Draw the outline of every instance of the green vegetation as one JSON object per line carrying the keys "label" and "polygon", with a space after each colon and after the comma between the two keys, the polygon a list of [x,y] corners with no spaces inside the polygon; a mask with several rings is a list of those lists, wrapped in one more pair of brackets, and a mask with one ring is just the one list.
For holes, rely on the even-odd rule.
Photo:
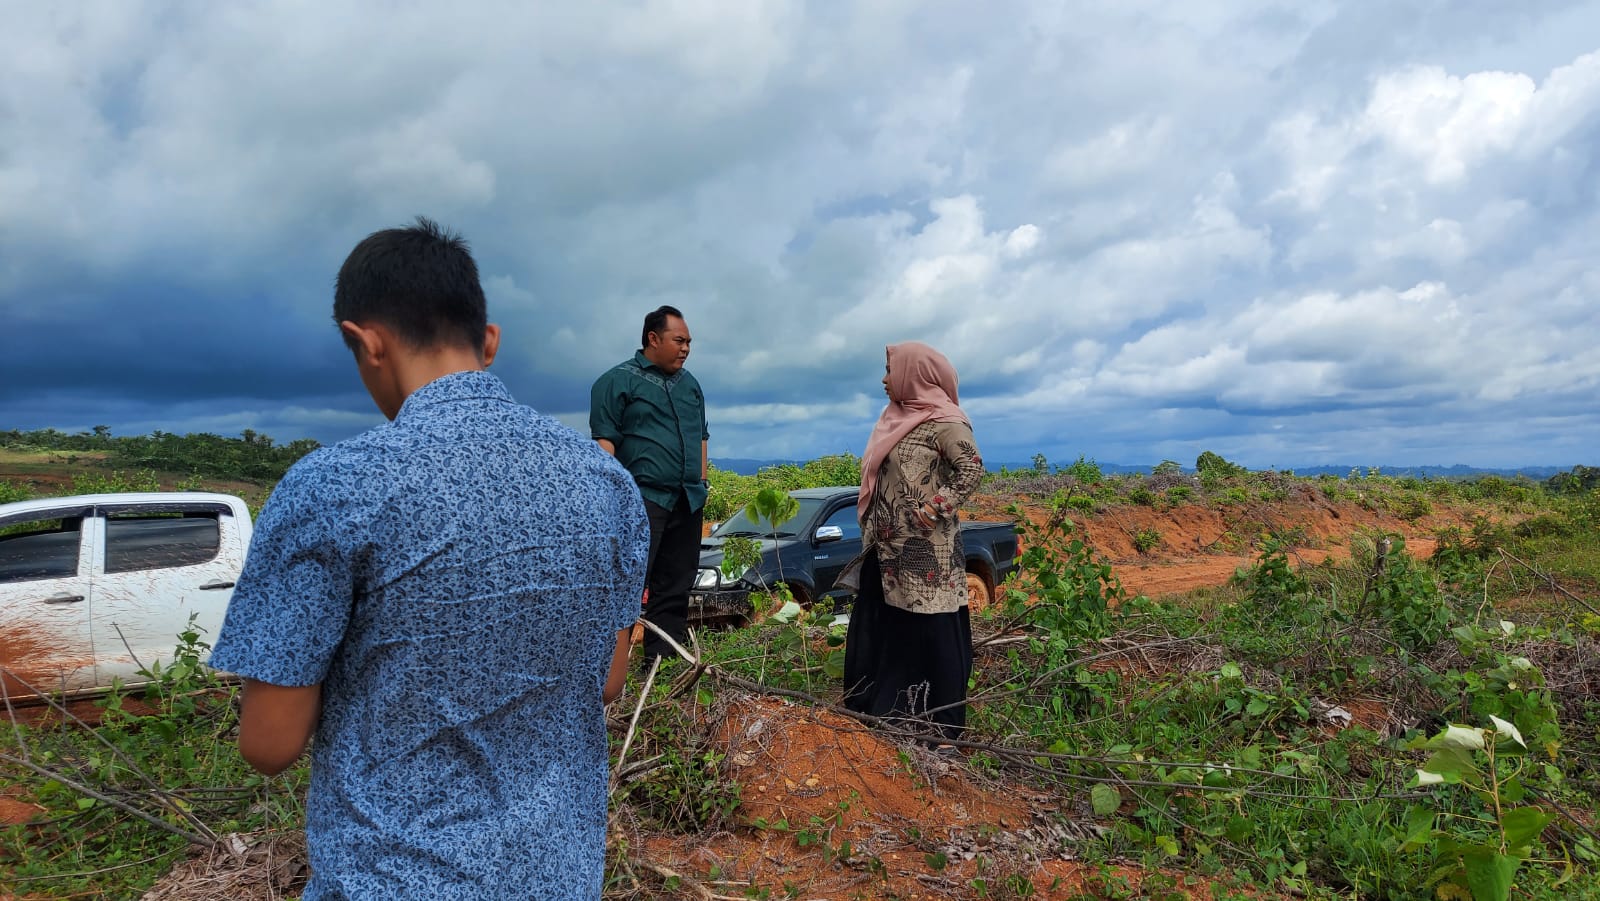
{"label": "green vegetation", "polygon": [[1161,544],[1162,538],[1159,530],[1148,528],[1139,530],[1134,536],[1134,547],[1140,554],[1147,554]]}
{"label": "green vegetation", "polygon": [[1032,470],[1002,470],[987,476],[982,490],[1005,500],[1049,502],[1060,494],[1083,513],[1126,505],[1163,508],[1192,504],[1245,509],[1292,499],[1356,504],[1366,510],[1391,514],[1412,523],[1438,512],[1438,505],[1469,505],[1489,513],[1524,514],[1546,509],[1564,492],[1582,493],[1582,486],[1600,479],[1600,469],[1579,466],[1542,484],[1525,479],[1508,479],[1491,475],[1468,479],[1425,479],[1385,476],[1376,469],[1353,470],[1346,476],[1299,477],[1290,472],[1253,472],[1208,450],[1197,457],[1194,475],[1186,474],[1175,461],[1163,461],[1146,474],[1104,475],[1099,466],[1081,456],[1072,466],[1052,468],[1039,455]]}
{"label": "green vegetation", "polygon": [[[1111,567],[1095,556],[1070,520],[1081,493],[1056,489],[1045,527],[1022,519],[1023,569],[985,625],[997,642],[980,646],[971,690],[969,764],[989,778],[1017,781],[1058,798],[1034,809],[1091,810],[1108,831],[1071,847],[1081,861],[1126,860],[1251,883],[1255,891],[1325,897],[1506,899],[1584,897],[1577,887],[1594,884],[1600,846],[1586,815],[1600,798],[1600,724],[1592,695],[1600,677],[1600,618],[1586,612],[1581,598],[1530,617],[1517,594],[1551,563],[1540,542],[1571,537],[1567,551],[1600,543],[1591,519],[1600,506],[1586,496],[1571,502],[1501,480],[1463,489],[1486,497],[1488,508],[1544,511],[1519,525],[1497,526],[1490,519],[1425,560],[1411,556],[1400,536],[1371,531],[1351,536],[1352,560],[1296,569],[1289,555],[1295,536],[1264,540],[1255,564],[1200,604],[1159,604],[1124,592]],[[837,677],[817,662],[793,657],[795,622],[708,635],[700,659],[711,670],[693,685],[705,709],[767,690],[827,703],[838,697]],[[1345,491],[1349,480],[1376,505],[1430,488],[1363,472],[1329,487]],[[1526,561],[1520,588],[1499,579],[1503,552]],[[813,621],[808,631],[813,646],[832,647],[839,627]],[[618,895],[638,860],[617,853],[612,866]],[[1007,874],[986,881],[1020,898],[1035,890]],[[1279,476],[1228,474],[1214,490]],[[793,834],[790,823],[724,827]],[[944,853],[928,847],[929,868],[940,872],[949,862]],[[1465,756],[1452,748],[1468,732],[1480,743]],[[1103,897],[1165,897],[1112,890],[1108,878]],[[836,856],[838,843],[809,828],[828,852]],[[877,872],[856,848],[851,867]],[[707,773],[706,791],[731,791]],[[1309,483],[1284,476],[1286,491]],[[671,695],[657,691],[647,713]]]}
{"label": "green vegetation", "polygon": [[0,430],[0,449],[56,451],[71,460],[78,453],[102,463],[106,468],[185,473],[217,479],[276,481],[300,458],[321,446],[313,439],[300,439],[278,446],[271,437],[246,429],[239,438],[229,438],[207,433],[180,435],[158,431],[146,436],[114,437],[106,426],[96,426],[92,432],[69,434],[52,429],[26,432]]}
{"label": "green vegetation", "polygon": [[0,828],[0,870],[7,874],[6,887],[34,897],[134,898],[181,859],[186,846],[210,847],[233,835],[298,828],[303,821],[302,797],[308,775],[304,764],[273,780],[252,772],[236,751],[236,690],[198,662],[207,645],[193,628],[181,635],[171,663],[143,672],[155,680],[131,696],[142,704],[131,704],[118,692],[96,704],[104,711],[96,728],[71,715],[62,726],[29,726],[13,721],[0,740],[0,772],[46,811],[28,824]]}
{"label": "green vegetation", "polygon": [[[1042,856],[1069,852],[1090,869],[1086,891],[1097,897],[1175,897],[1182,879],[1204,877],[1237,897],[1539,899],[1596,897],[1600,840],[1590,816],[1600,802],[1600,492],[1582,471],[1544,484],[1493,478],[1464,482],[1396,478],[1369,471],[1335,479],[1236,471],[1213,462],[1210,479],[1163,466],[1146,475],[1105,477],[1082,458],[1070,467],[991,475],[986,491],[1046,512],[1021,519],[1022,571],[998,590],[995,609],[979,618],[965,758],[952,764],[1012,795],[1023,785],[1038,821],[1074,836],[1028,847]],[[200,636],[190,633],[146,697],[149,714],[113,696],[99,728],[14,725],[0,741],[0,773],[47,811],[32,823],[0,830],[0,867],[18,888],[45,896],[133,897],[173,864],[187,843],[238,833],[292,830],[301,822],[305,766],[272,781],[251,774],[235,753],[233,693],[196,664]],[[739,814],[756,790],[738,781],[725,730],[729,709],[777,694],[801,717],[839,700],[845,630],[828,614],[788,606],[780,591],[762,624],[698,634],[695,662],[670,661],[648,676],[635,672],[612,717],[615,766],[607,897],[658,897],[715,884],[719,897],[810,897],[796,875],[754,885],[713,866],[696,873],[654,865],[646,835],[681,835],[699,843],[726,831],[814,856],[819,868],[857,873],[867,898],[890,864],[878,849],[851,844],[843,808],[834,814],[755,823]],[[1163,604],[1129,594],[1074,521],[1084,507],[1271,504],[1286,498],[1357,504],[1404,518],[1446,506],[1483,512],[1468,528],[1441,531],[1435,553],[1415,557],[1401,536],[1372,528],[1348,536],[1349,558],[1296,567],[1292,551],[1306,536],[1293,523],[1261,528],[1253,562],[1226,585]],[[912,824],[893,824],[888,840],[961,892],[1011,898],[1039,893],[1020,847],[987,840],[968,864]],[[784,489],[858,482],[860,461],[846,455],[742,477],[713,470],[713,499],[725,513],[753,500],[766,520],[781,518]],[[913,744],[875,767],[924,773]],[[107,485],[148,484],[141,470],[109,470]],[[1141,862],[1147,880],[1135,888],[1112,863]],[[1137,530],[1134,544],[1145,553],[1163,544],[1159,529]],[[0,500],[28,488],[0,481]]]}
{"label": "green vegetation", "polygon": [[775,488],[786,492],[804,488],[859,485],[861,475],[859,458],[849,454],[822,457],[799,466],[788,464],[764,468],[754,475],[747,476],[711,467],[709,473],[710,493],[704,512],[706,521],[722,521],[727,519],[765,488]]}

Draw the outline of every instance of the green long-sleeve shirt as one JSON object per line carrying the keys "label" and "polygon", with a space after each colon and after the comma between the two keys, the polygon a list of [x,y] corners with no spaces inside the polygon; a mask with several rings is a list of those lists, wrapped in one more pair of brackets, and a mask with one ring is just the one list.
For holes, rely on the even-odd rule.
{"label": "green long-sleeve shirt", "polygon": [[644,499],[671,510],[680,496],[686,496],[691,510],[702,509],[708,493],[702,475],[702,442],[708,439],[703,392],[697,380],[684,368],[669,377],[639,352],[633,358],[610,369],[596,380],[591,391],[590,426],[592,439],[609,441],[615,446],[617,459],[634,476]]}

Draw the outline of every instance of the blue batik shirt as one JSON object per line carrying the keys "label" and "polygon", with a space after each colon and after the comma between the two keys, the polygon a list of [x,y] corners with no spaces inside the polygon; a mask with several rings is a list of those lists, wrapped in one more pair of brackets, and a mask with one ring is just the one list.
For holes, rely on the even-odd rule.
{"label": "blue batik shirt", "polygon": [[507,899],[599,897],[602,882],[608,758],[602,692],[617,633],[636,621],[643,586],[649,527],[631,475],[592,441],[514,401],[501,381],[484,371],[446,375],[411,394],[393,422],[308,456],[289,471],[264,507],[211,661],[214,667],[283,687],[322,684],[323,708],[313,744],[307,828],[312,876],[305,899]]}

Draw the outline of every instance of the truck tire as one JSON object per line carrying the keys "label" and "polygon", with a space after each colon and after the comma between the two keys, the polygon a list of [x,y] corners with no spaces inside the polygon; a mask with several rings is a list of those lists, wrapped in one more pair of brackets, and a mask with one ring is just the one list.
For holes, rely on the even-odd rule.
{"label": "truck tire", "polygon": [[986,579],[979,573],[968,571],[965,576],[968,594],[969,615],[978,615],[991,606],[993,602],[993,591]]}
{"label": "truck tire", "polygon": [[[752,610],[751,614],[731,620],[731,624],[736,627],[758,625],[763,623],[776,611],[775,607],[759,613]],[[805,609],[810,609],[813,602],[809,588],[801,583],[789,583],[790,592],[795,602]]]}

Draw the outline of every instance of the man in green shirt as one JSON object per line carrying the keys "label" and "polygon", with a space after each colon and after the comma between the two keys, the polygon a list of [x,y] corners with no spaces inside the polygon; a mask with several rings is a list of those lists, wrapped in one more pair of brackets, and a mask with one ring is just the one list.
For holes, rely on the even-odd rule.
{"label": "man in green shirt", "polygon": [[[645,618],[686,646],[688,599],[698,568],[703,509],[707,495],[707,432],[704,399],[699,383],[683,366],[690,351],[691,336],[679,309],[664,305],[645,317],[640,350],[630,359],[605,372],[592,386],[590,415],[591,437],[631,473],[643,497],[650,527]],[[645,656],[673,656],[672,647],[652,631],[644,637]]]}

